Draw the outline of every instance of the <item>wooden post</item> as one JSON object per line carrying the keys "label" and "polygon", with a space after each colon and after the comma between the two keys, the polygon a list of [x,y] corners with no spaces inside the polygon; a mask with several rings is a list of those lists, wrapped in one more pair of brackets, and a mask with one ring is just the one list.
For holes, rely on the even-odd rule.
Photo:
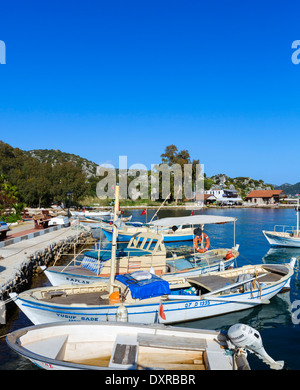
{"label": "wooden post", "polygon": [[116,260],[116,243],[117,239],[118,231],[116,226],[117,214],[119,210],[119,185],[116,186],[115,195],[114,215],[113,224],[113,234],[112,241],[111,262],[110,278],[109,287],[109,293],[110,295],[113,291],[113,286],[115,274]]}

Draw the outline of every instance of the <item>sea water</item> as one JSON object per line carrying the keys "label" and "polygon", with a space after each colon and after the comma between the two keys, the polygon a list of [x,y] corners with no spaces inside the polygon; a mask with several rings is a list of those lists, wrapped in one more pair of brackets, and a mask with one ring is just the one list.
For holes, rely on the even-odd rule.
{"label": "sea water", "polygon": [[[260,332],[266,352],[275,360],[285,360],[285,369],[294,370],[300,370],[300,360],[298,351],[300,344],[300,281],[299,272],[300,248],[271,248],[261,230],[273,230],[274,225],[283,225],[296,226],[296,214],[293,208],[286,209],[244,208],[225,208],[194,210],[194,215],[201,214],[207,214],[234,217],[236,218],[235,229],[233,223],[218,225],[205,225],[205,232],[210,238],[210,249],[226,247],[231,248],[234,244],[239,244],[239,251],[240,255],[237,261],[237,266],[265,263],[275,263],[279,264],[289,262],[293,256],[297,259],[294,270],[294,274],[291,281],[291,289],[272,298],[269,304],[234,313],[175,325],[185,327],[218,330],[226,330],[235,323],[246,323]],[[33,370],[37,369],[32,363],[18,355],[7,346],[3,336],[0,340],[0,370]],[[0,325],[0,337],[17,329],[32,325],[25,315],[16,307],[8,319],[6,325]],[[126,210],[125,215],[132,215],[132,221],[149,222],[157,210],[148,210],[147,215],[141,215],[141,210]],[[191,215],[191,210],[181,210],[171,210],[159,210],[159,218]],[[270,368],[253,354],[249,354],[248,359],[252,369],[263,370]],[[34,287],[50,285],[45,276],[41,275],[34,282]],[[93,235],[101,240],[101,244],[106,246],[105,239],[99,230],[95,230]],[[174,243],[167,246],[168,249],[177,250],[181,243]],[[184,245],[192,248],[192,243],[188,244],[185,241]]]}

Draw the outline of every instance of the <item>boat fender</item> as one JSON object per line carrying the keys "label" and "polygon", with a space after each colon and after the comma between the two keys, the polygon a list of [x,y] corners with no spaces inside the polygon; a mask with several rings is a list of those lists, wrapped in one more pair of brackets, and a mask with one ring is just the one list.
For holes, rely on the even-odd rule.
{"label": "boat fender", "polygon": [[118,291],[115,291],[111,293],[109,297],[109,304],[112,305],[116,303],[120,303],[121,302],[120,295]]}
{"label": "boat fender", "polygon": [[118,308],[117,310],[116,317],[117,322],[128,322],[128,311],[126,307],[122,303]]}
{"label": "boat fender", "polygon": [[225,257],[226,260],[228,260],[233,257],[233,255],[232,251],[228,251]]}

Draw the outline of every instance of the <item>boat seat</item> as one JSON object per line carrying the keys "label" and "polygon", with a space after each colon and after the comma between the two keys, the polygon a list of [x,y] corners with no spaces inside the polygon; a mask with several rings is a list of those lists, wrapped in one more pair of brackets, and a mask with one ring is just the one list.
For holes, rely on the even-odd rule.
{"label": "boat seat", "polygon": [[138,348],[138,343],[136,339],[136,335],[119,334],[116,338],[108,368],[121,369],[136,369],[137,362]]}
{"label": "boat seat", "polygon": [[158,348],[177,349],[186,350],[195,350],[193,351],[205,350],[207,347],[207,343],[205,339],[199,339],[195,340],[195,338],[181,337],[176,336],[156,335],[144,333],[139,333],[137,337],[138,344],[141,346],[151,347]]}
{"label": "boat seat", "polygon": [[53,359],[62,359],[62,356],[61,356],[64,352],[64,346],[67,340],[68,336],[69,335],[63,335],[61,336],[48,338],[44,340],[38,341],[31,343],[27,344],[26,347],[28,350],[39,355],[45,355],[50,358]]}
{"label": "boat seat", "polygon": [[264,265],[263,267],[266,271],[277,274],[282,275],[287,275],[289,271],[288,267],[281,267],[283,266],[278,267],[275,265]]}
{"label": "boat seat", "polygon": [[200,276],[191,278],[186,278],[189,283],[198,285],[202,287],[203,287],[209,291],[218,290],[216,289],[222,288],[228,285],[235,283],[235,278],[219,276],[220,275],[202,275],[204,276]]}

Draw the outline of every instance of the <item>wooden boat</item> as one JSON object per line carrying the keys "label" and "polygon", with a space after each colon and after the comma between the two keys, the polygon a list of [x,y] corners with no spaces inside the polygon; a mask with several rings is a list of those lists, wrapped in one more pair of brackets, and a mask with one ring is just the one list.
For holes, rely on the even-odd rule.
{"label": "wooden boat", "polygon": [[297,205],[295,208],[297,217],[297,223],[296,227],[292,226],[280,225],[275,225],[273,231],[268,231],[262,230],[263,233],[270,245],[274,246],[293,247],[300,248],[300,240],[299,217],[299,212],[300,208],[299,204],[299,200],[298,198]]}
{"label": "wooden boat", "polygon": [[[148,231],[162,234],[165,242],[192,241],[196,235],[194,234],[196,226],[201,226],[203,231],[204,226],[208,224],[222,224],[232,222],[234,222],[234,228],[236,219],[232,217],[228,217],[209,215],[198,215],[182,217],[166,218],[160,219],[144,225],[140,226],[123,225],[118,228],[118,236],[117,240],[123,242],[129,242],[133,235],[142,232],[146,232]],[[109,242],[112,242],[114,226],[102,224],[101,228]]]}
{"label": "wooden boat", "polygon": [[[62,321],[70,321],[113,322],[122,315],[127,322],[135,323],[154,324],[158,322],[166,324],[170,324],[205,318],[251,308],[257,305],[268,303],[270,299],[285,288],[289,288],[290,281],[296,259],[293,258],[289,264],[270,264],[250,265],[237,268],[189,278],[178,278],[170,277],[163,279],[146,271],[137,271],[131,274],[116,275],[114,280],[108,283],[100,282],[87,285],[64,285],[57,287],[45,287],[29,290],[18,294],[11,292],[10,296],[24,313],[34,324],[38,324]],[[164,317],[159,316],[161,305],[163,305]]]}
{"label": "wooden boat", "polygon": [[[234,266],[235,259],[239,256],[238,248],[224,248],[209,250],[203,253],[195,252],[178,255],[173,251],[167,251],[161,234],[147,232],[134,235],[125,249],[120,249],[116,250],[116,259],[115,274],[123,274],[133,272],[139,270],[149,270],[158,275],[166,275],[186,277],[225,269]],[[79,256],[75,257],[68,265],[47,267],[40,266],[53,286],[69,283],[74,284],[88,284],[101,281],[108,281],[111,269],[111,250],[102,250],[88,251],[84,253],[83,259],[78,259]]]}
{"label": "wooden boat", "polygon": [[[250,368],[247,358],[247,349],[238,347],[233,344],[226,332],[168,327],[161,325],[148,326],[122,323],[109,323],[93,324],[85,322],[79,323],[58,323],[35,326],[17,330],[7,335],[6,341],[10,348],[23,357],[30,360],[39,367],[48,370],[103,370],[107,373],[111,370],[151,370],[155,369],[178,370],[246,370]],[[253,329],[253,333],[259,333]]]}

